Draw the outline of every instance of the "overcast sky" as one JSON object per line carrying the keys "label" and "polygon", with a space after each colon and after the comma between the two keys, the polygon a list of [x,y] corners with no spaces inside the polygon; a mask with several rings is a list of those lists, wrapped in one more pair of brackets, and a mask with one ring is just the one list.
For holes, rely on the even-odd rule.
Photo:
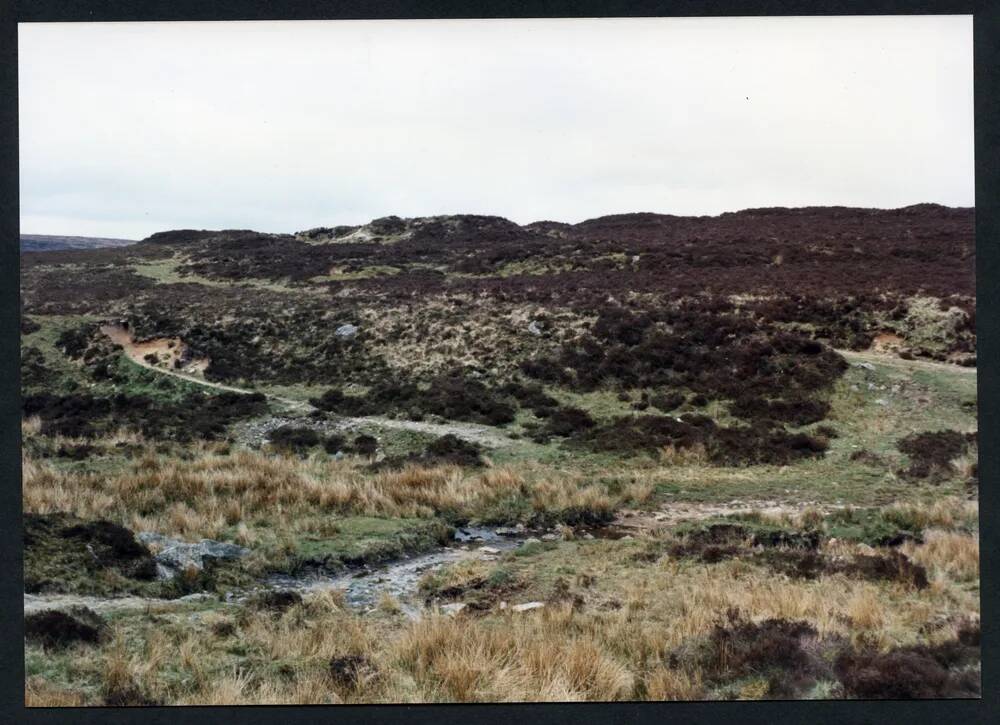
{"label": "overcast sky", "polygon": [[359,223],[388,214],[494,213],[524,223],[544,218],[572,222],[610,213],[641,211],[682,214],[711,214],[757,206],[829,204],[892,207],[924,202],[969,206],[974,204],[972,19],[968,16],[935,17],[157,23],[20,25],[19,37],[21,232],[137,238],[169,228],[243,228],[287,232],[318,226]]}

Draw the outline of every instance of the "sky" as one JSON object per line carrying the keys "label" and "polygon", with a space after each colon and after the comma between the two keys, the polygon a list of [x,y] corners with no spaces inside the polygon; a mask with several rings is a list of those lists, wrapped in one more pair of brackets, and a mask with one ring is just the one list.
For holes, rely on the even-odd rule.
{"label": "sky", "polygon": [[544,219],[574,222],[607,214],[640,211],[701,215],[764,206],[840,205],[893,208],[926,201],[962,207],[974,205],[972,16],[887,17],[255,22],[21,24],[18,31],[21,233],[143,238],[156,231],[180,228],[248,228],[275,233],[362,222],[385,215],[496,214],[523,223]]}

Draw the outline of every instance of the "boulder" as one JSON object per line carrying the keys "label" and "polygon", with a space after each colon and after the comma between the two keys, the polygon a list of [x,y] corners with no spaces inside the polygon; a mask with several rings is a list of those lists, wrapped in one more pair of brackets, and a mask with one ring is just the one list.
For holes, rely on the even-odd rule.
{"label": "boulder", "polygon": [[335,334],[338,338],[345,339],[350,339],[356,336],[360,328],[352,324],[348,323],[340,326],[335,330]]}
{"label": "boulder", "polygon": [[161,579],[170,578],[177,572],[193,567],[198,570],[204,568],[206,558],[225,560],[233,560],[241,558],[249,553],[248,549],[234,544],[204,539],[196,543],[188,543],[151,532],[142,532],[137,536],[144,544],[157,546],[161,550],[154,556],[157,566],[157,577]]}

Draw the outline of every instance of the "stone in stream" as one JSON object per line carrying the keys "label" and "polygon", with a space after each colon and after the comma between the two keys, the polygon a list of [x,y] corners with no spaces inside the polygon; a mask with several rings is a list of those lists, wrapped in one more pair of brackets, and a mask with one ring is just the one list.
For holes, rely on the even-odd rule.
{"label": "stone in stream", "polygon": [[545,604],[544,602],[534,601],[515,605],[511,608],[513,612],[521,613],[538,609],[544,608]]}
{"label": "stone in stream", "polygon": [[495,529],[494,533],[499,536],[510,537],[518,536],[524,532],[525,528],[523,524],[519,524],[514,527],[499,527]]}
{"label": "stone in stream", "polygon": [[155,556],[158,578],[171,578],[178,572],[192,567],[199,571],[204,567],[206,558],[229,560],[241,558],[249,553],[249,549],[234,544],[204,539],[197,543],[189,543],[151,532],[141,532],[136,536],[142,543],[155,545],[161,549]]}

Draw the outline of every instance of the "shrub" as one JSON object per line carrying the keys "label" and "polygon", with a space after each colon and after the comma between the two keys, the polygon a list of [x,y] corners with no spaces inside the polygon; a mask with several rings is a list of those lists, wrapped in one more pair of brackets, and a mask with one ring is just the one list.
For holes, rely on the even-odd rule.
{"label": "shrub", "polygon": [[537,441],[543,442],[554,436],[561,437],[572,436],[595,427],[595,423],[591,416],[586,411],[576,407],[564,406],[545,410],[546,416],[545,424],[531,436]]}
{"label": "shrub", "polygon": [[834,668],[848,695],[864,699],[919,699],[932,698],[977,697],[981,691],[978,672],[952,672],[939,660],[940,652],[925,646],[915,646],[895,649],[886,653],[847,651],[838,656]]}
{"label": "shrub", "polygon": [[268,438],[271,444],[279,448],[292,451],[302,451],[319,445],[322,439],[316,431],[305,427],[284,426],[271,432]]}
{"label": "shrub", "polygon": [[102,618],[90,609],[85,607],[74,607],[68,612],[53,610],[47,610],[26,615],[24,619],[26,641],[39,644],[47,649],[62,649],[78,643],[96,644],[104,637],[107,627]]}
{"label": "shrub", "polygon": [[911,458],[911,465],[902,472],[905,477],[913,479],[930,479],[935,480],[948,477],[956,473],[952,461],[965,453],[976,444],[977,433],[964,434],[953,430],[943,430],[935,432],[926,432],[910,435],[897,442],[897,448]]}
{"label": "shrub", "polygon": [[376,438],[370,435],[362,434],[354,438],[352,447],[354,452],[359,455],[371,457],[377,452],[378,442]]}

